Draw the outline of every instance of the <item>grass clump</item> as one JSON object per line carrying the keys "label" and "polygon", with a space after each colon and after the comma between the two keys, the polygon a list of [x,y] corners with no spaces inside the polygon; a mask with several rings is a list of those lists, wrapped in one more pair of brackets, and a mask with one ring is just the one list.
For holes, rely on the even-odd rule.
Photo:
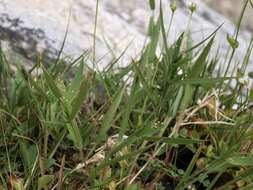
{"label": "grass clump", "polygon": [[[192,45],[189,34],[182,33],[171,46],[167,46],[167,33],[163,21],[162,7],[156,21],[153,13],[150,23],[149,32],[150,41],[143,50],[140,58],[131,61],[129,65],[123,68],[114,69],[112,63],[102,71],[96,71],[85,65],[89,55],[82,55],[72,63],[66,65],[60,60],[46,67],[41,59],[28,71],[19,66],[13,71],[10,66],[2,51],[0,51],[0,124],[1,128],[0,149],[0,189],[13,189],[17,190],[32,189],[125,189],[130,190],[151,189],[251,189],[253,177],[252,133],[252,113],[250,105],[253,98],[251,89],[246,88],[248,84],[242,82],[242,70],[227,77],[227,70],[222,70],[218,65],[219,57],[212,59],[209,55],[215,39],[216,31],[201,42],[196,45]],[[248,62],[252,47],[251,41],[244,60],[245,69]],[[150,5],[153,11],[157,6],[154,1],[150,1]],[[157,47],[162,42],[161,53],[157,55]],[[185,38],[187,42],[186,49],[181,48],[185,45]],[[228,59],[229,66],[232,58]]]}

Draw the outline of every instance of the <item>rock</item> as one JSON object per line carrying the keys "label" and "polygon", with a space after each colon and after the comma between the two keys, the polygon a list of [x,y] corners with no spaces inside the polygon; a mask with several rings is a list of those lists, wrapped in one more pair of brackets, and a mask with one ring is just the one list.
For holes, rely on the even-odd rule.
{"label": "rock", "polygon": [[[63,42],[66,29],[69,21],[69,25],[67,37],[63,52],[63,57],[74,59],[85,51],[93,49],[93,36],[96,4],[96,0],[10,0],[0,0],[0,38],[13,51],[22,55],[25,59],[34,60],[39,52],[43,54],[46,61],[48,62],[57,56]],[[146,34],[148,19],[151,14],[148,5],[148,1],[138,0],[115,0],[111,1],[103,0],[99,0],[99,5],[96,44],[96,60],[99,68],[104,67],[113,57],[117,57],[127,48],[126,52],[120,60],[119,65],[125,65],[129,63],[131,57],[135,57],[139,55],[141,49],[147,39]],[[196,0],[198,5],[197,13],[193,15],[192,28],[194,41],[198,42],[215,30],[220,25],[224,23],[223,27],[219,30],[216,41],[220,48],[220,54],[225,55],[228,44],[226,38],[227,33],[233,34],[234,29],[234,25],[227,19],[206,6],[206,5]],[[172,28],[170,42],[186,29],[189,15],[185,1],[180,0],[181,4],[175,15]],[[249,32],[243,31],[239,37],[240,45],[236,56],[241,59],[244,55],[247,47],[250,36]],[[168,23],[171,13],[169,5],[170,1],[163,1],[165,23]]]}
{"label": "rock", "polygon": [[[224,15],[228,18],[232,20],[233,22],[237,22],[240,15],[241,11],[244,1],[232,0],[203,0],[207,3],[213,8]],[[253,13],[252,9],[253,7],[249,5],[246,10],[244,19],[243,20],[242,25],[243,27],[249,29],[247,30],[253,31],[253,25],[252,21]]]}

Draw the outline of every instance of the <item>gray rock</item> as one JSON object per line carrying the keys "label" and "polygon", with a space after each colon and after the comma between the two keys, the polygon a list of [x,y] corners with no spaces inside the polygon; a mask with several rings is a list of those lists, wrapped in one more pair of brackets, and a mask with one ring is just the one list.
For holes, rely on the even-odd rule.
{"label": "gray rock", "polygon": [[[245,1],[231,0],[204,0],[206,3],[216,10],[224,15],[228,18],[235,22],[237,22],[243,5]],[[253,18],[252,4],[251,6],[249,2],[249,5],[246,9],[245,16],[242,22],[242,26],[245,28],[250,29],[248,30],[253,31],[253,27],[252,16]]]}
{"label": "gray rock", "polygon": [[[93,43],[93,35],[96,4],[96,0],[4,0],[0,0],[0,37],[10,50],[22,55],[25,59],[34,60],[38,53],[42,53],[48,62],[57,56],[63,41],[69,18],[70,23],[66,42],[64,47],[63,56],[73,59],[88,50],[92,51]],[[99,68],[104,67],[113,57],[117,57],[127,48],[125,55],[121,59],[119,65],[125,65],[129,63],[131,57],[135,57],[139,55],[140,51],[147,39],[146,34],[148,19],[151,14],[148,5],[148,1],[138,0],[99,0],[99,9],[96,42],[96,60]],[[206,6],[206,5],[196,0],[198,5],[197,13],[193,16],[192,24],[193,38],[196,43],[200,41],[205,37],[216,29],[220,24],[224,23],[223,27],[219,30],[216,41],[217,46],[220,45],[220,54],[224,56],[226,52],[227,43],[226,38],[227,33],[233,34],[234,29],[234,25],[227,19]],[[170,37],[170,43],[186,28],[189,16],[189,12],[187,9],[186,1],[182,1],[181,6],[176,12]],[[250,36],[249,32],[243,31],[239,37],[240,45],[236,55],[239,60],[244,56]],[[169,5],[170,1],[163,1],[165,23],[168,23],[171,13]]]}

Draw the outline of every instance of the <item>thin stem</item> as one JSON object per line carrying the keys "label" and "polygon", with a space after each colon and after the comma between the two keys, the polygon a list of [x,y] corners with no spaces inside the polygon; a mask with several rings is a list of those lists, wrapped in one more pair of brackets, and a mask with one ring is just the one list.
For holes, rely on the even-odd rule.
{"label": "thin stem", "polygon": [[[6,154],[7,157],[8,167],[10,175],[11,175],[12,172],[11,165],[9,152],[7,144],[7,142],[5,134],[4,125],[3,126],[2,118],[0,118],[0,122],[1,129],[4,143]],[[1,112],[0,114],[0,117],[2,116]]]}
{"label": "thin stem", "polygon": [[168,38],[171,28],[173,19],[174,17],[174,13],[173,11],[170,19],[169,25],[166,35],[167,39]]}
{"label": "thin stem", "polygon": [[[246,0],[243,6],[239,19],[235,32],[235,41],[239,40],[238,39],[238,37],[242,21],[243,17],[247,7],[249,0]],[[224,76],[226,76],[231,65],[236,49],[237,48],[233,48],[228,64],[225,72]]]}
{"label": "thin stem", "polygon": [[96,38],[97,26],[98,14],[99,4],[99,0],[96,0],[96,6],[95,17],[95,21],[93,35],[93,62],[92,60],[93,65],[93,69],[95,69],[96,55]]}

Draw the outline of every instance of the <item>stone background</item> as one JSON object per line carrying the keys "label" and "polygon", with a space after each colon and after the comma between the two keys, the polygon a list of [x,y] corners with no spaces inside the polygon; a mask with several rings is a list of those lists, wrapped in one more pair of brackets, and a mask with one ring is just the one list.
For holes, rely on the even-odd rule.
{"label": "stone background", "polygon": [[[75,58],[84,52],[92,50],[93,42],[94,19],[96,4],[96,0],[0,0],[0,37],[2,45],[13,59],[13,53],[18,54],[18,60],[22,57],[29,61],[35,60],[38,53],[41,53],[46,61],[50,62],[51,59],[57,56],[62,44],[68,21],[70,23],[66,42],[64,48],[63,57]],[[102,68],[112,59],[118,56],[126,49],[126,52],[118,64],[123,65],[129,64],[130,59],[138,56],[142,47],[148,39],[146,35],[148,20],[151,14],[148,4],[148,0],[99,0],[99,6],[98,23],[96,41],[96,55],[97,65]],[[221,57],[225,55],[227,47],[226,35],[234,33],[234,26],[232,22],[223,16],[207,6],[201,0],[194,0],[198,5],[197,11],[193,17],[192,24],[193,38],[196,43],[202,40],[216,29],[220,24],[224,23],[216,37],[216,47],[220,46],[219,51]],[[186,0],[177,0],[180,6],[176,12],[170,37],[170,43],[182,32],[186,29],[189,16],[188,4],[192,1]],[[242,30],[239,37],[240,45],[237,52],[235,62],[240,61],[245,53],[251,34],[245,30]],[[170,0],[164,0],[163,3],[165,24],[168,23],[171,16],[170,6]],[[227,0],[216,1],[220,3]],[[234,0],[237,2],[243,2],[240,0]],[[240,6],[236,6],[239,12]],[[212,1],[208,3],[214,5]],[[220,6],[216,6],[218,10]]]}
{"label": "stone background", "polygon": [[[244,0],[202,0],[205,2],[213,8],[224,15],[228,18],[232,20],[234,22],[236,22],[240,14],[243,4]],[[248,5],[245,16],[243,20],[243,27],[249,30],[253,31],[253,7],[249,6]]]}

